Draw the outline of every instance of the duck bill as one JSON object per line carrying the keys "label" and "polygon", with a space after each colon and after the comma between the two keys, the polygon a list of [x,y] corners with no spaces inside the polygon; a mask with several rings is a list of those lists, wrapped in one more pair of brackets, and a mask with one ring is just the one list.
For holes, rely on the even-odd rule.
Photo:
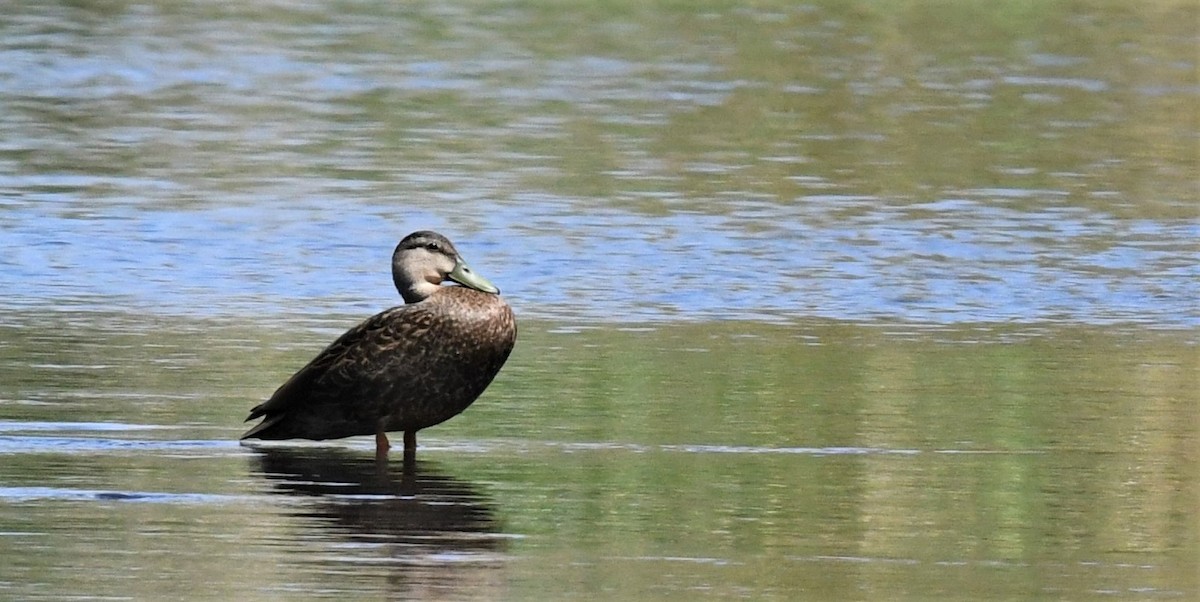
{"label": "duck bill", "polygon": [[488,280],[482,276],[474,272],[459,258],[453,271],[448,274],[448,279],[467,287],[487,293],[495,294],[499,294],[500,290]]}

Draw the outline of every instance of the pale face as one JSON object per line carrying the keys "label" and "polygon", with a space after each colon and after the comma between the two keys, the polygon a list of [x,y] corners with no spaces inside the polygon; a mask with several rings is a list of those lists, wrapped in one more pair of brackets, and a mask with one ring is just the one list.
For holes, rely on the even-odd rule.
{"label": "pale face", "polygon": [[395,285],[407,303],[415,303],[433,294],[444,281],[451,280],[468,287],[488,293],[500,293],[498,289],[485,278],[473,272],[464,262],[451,242],[442,235],[427,230],[411,234],[401,241],[393,254],[392,265]]}

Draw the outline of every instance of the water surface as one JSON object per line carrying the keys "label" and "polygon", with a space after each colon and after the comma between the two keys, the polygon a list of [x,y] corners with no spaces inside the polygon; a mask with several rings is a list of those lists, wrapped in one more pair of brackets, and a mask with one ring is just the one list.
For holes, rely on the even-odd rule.
{"label": "water surface", "polygon": [[[0,598],[21,599],[623,599],[1190,599],[1198,597],[1200,466],[1200,195],[1197,184],[1197,8],[1188,2],[891,3],[614,3],[568,7],[545,2],[261,3],[17,2],[0,19]],[[398,301],[386,270],[395,241],[419,227],[449,234],[473,266],[501,287],[522,323],[519,345],[494,385],[465,415],[423,433],[417,464],[375,463],[370,440],[248,448],[236,444],[246,412],[346,327]]]}
{"label": "water surface", "polygon": [[370,311],[393,297],[386,271],[390,249],[402,235],[424,226],[445,230],[528,314],[565,317],[663,319],[880,319],[930,323],[1054,321],[1192,328],[1200,326],[1200,205],[1197,201],[1195,6],[1167,1],[1143,8],[1049,2],[1028,11],[1018,3],[899,7],[862,3],[672,6],[629,2],[567,10],[552,3],[351,3],[330,12],[290,3],[219,7],[161,4],[27,2],[0,18],[0,178],[5,304],[105,305],[171,312]]}
{"label": "water surface", "polygon": [[[1112,334],[1092,328],[1021,331],[891,332],[878,327],[819,322],[775,326],[746,322],[568,328],[557,322],[525,321],[519,347],[490,391],[461,417],[423,433],[417,465],[376,464],[370,437],[322,445],[239,447],[237,418],[327,340],[324,328],[300,327],[289,336],[275,323],[137,319],[101,314],[69,331],[30,325],[46,315],[33,314],[3,333],[4,421],[0,422],[0,539],[6,595],[25,599],[79,592],[118,597],[188,596],[200,583],[210,594],[256,600],[290,596],[479,599],[643,598],[748,597],[759,599],[899,597],[1119,597],[1185,599],[1195,592],[1197,457],[1196,403],[1198,350],[1193,341],[1171,334]],[[103,348],[102,360],[79,348],[80,338]]]}

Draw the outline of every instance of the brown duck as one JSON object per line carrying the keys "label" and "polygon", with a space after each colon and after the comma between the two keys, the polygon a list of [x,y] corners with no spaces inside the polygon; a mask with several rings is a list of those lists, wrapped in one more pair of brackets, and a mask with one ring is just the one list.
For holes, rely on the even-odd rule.
{"label": "brown duck", "polygon": [[[264,419],[240,438],[276,440],[297,438],[320,440],[375,434],[377,455],[385,457],[390,446],[386,432],[403,430],[405,457],[415,453],[417,431],[440,423],[464,411],[485,390],[508,358],[516,339],[516,323],[511,309],[491,282],[469,269],[449,239],[432,231],[418,231],[401,240],[392,257],[393,279],[406,304],[376,314],[343,334],[276,390],[269,400],[253,408],[247,420]],[[441,286],[447,279],[463,286]]]}

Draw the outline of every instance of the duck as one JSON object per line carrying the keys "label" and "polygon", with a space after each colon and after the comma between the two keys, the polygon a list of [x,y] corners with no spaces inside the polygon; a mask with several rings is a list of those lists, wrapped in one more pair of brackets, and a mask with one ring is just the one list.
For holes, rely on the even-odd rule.
{"label": "duck", "polygon": [[266,401],[252,408],[246,421],[263,420],[243,434],[240,440],[333,439],[374,434],[376,457],[385,459],[391,446],[387,432],[403,432],[404,458],[412,458],[417,448],[416,433],[460,414],[480,396],[497,375],[515,346],[517,327],[513,311],[492,282],[470,269],[450,240],[437,232],[422,229],[401,239],[392,255],[392,280],[405,303],[369,317],[337,338],[279,387]]}

